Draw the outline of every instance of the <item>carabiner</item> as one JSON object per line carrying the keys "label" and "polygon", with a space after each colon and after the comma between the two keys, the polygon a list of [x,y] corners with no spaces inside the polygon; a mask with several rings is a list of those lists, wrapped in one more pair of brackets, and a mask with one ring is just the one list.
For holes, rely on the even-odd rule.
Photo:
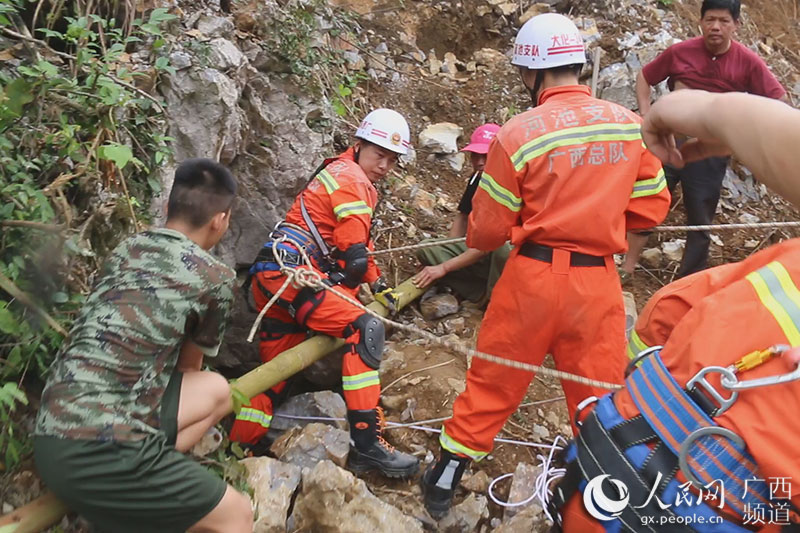
{"label": "carabiner", "polygon": [[706,374],[713,372],[718,372],[722,375],[721,380],[728,378],[732,383],[737,381],[736,374],[729,368],[714,366],[710,366],[700,370],[695,376],[688,381],[686,387],[688,391],[693,392],[696,390],[696,386],[700,385],[704,391],[708,395],[717,402],[718,406],[709,415],[713,417],[720,415],[729,409],[735,402],[738,396],[738,392],[733,391],[729,398],[723,397],[706,378]]}
{"label": "carabiner", "polygon": [[800,379],[800,347],[789,349],[788,348],[779,352],[782,357],[795,365],[794,370],[784,374],[755,379],[740,381],[735,375],[729,376],[724,375],[721,379],[721,385],[726,389],[732,391],[735,395],[738,391],[792,382]]}

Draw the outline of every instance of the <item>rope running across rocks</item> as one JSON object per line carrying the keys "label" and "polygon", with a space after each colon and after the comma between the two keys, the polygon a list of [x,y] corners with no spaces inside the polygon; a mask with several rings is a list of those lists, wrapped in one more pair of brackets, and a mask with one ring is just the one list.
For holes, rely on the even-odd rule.
{"label": "rope running across rocks", "polygon": [[564,380],[573,381],[584,385],[613,390],[621,389],[622,385],[591,379],[573,374],[541,366],[508,359],[489,354],[472,349],[460,342],[455,342],[441,338],[427,331],[386,318],[375,312],[354,299],[336,290],[332,287],[324,283],[320,274],[314,270],[310,260],[302,247],[298,247],[300,253],[307,268],[298,267],[294,268],[286,267],[277,247],[279,243],[288,239],[284,236],[272,242],[273,254],[280,268],[280,272],[288,278],[285,282],[260,312],[250,331],[247,341],[252,342],[256,332],[265,313],[280,297],[290,283],[297,289],[308,287],[318,290],[325,290],[396,329],[422,337],[430,341],[467,356],[481,359],[498,364],[521,370],[538,373]]}
{"label": "rope running across rocks", "polygon": [[[747,223],[717,224],[715,225],[697,225],[691,226],[687,225],[677,226],[657,226],[651,231],[660,232],[710,231],[717,230],[758,229],[767,229],[800,227],[800,221],[785,221],[783,222]],[[403,251],[409,251],[443,245],[465,242],[465,237],[435,240],[393,248],[367,252],[371,255],[374,256]]]}

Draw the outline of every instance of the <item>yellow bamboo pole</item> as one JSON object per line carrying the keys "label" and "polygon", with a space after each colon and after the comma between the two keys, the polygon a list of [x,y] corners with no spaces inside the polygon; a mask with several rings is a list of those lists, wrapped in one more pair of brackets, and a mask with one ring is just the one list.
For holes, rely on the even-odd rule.
{"label": "yellow bamboo pole", "polygon": [[[236,389],[249,398],[267,390],[309,366],[343,344],[344,340],[322,335],[318,335],[303,342],[291,349],[281,353],[275,359],[256,368],[233,382]],[[57,523],[69,509],[51,493],[46,493],[34,501],[6,515],[0,516],[0,533],[37,533]],[[397,308],[401,309],[420,296],[425,289],[417,289],[409,278],[394,289],[397,300]],[[388,315],[388,310],[378,302],[374,302],[367,307],[383,316]]]}
{"label": "yellow bamboo pole", "polygon": [[[345,343],[342,339],[321,335],[317,335],[282,353],[273,360],[254,369],[232,383],[243,395],[249,398],[270,388],[302,370]],[[414,286],[410,278],[395,288],[395,295],[398,300],[397,307],[401,309],[420,296],[425,291]],[[385,317],[389,311],[378,302],[374,302],[367,307]],[[327,298],[336,297],[328,294]]]}

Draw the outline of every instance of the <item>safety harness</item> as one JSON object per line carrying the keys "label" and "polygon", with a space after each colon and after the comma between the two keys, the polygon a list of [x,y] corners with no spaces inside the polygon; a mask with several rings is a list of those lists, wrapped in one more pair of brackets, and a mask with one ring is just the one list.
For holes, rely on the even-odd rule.
{"label": "safety harness", "polygon": [[[657,351],[652,351],[641,360],[641,365],[627,377],[626,386],[641,415],[625,420],[615,406],[612,395],[601,397],[582,423],[577,437],[562,454],[567,464],[566,473],[555,489],[548,508],[556,520],[555,530],[561,531],[560,512],[572,497],[586,488],[588,481],[606,475],[625,484],[631,496],[641,497],[642,501],[631,501],[614,520],[603,522],[607,531],[696,531],[701,533],[744,532],[751,530],[741,525],[748,510],[771,503],[768,484],[759,475],[757,465],[739,436],[715,423],[713,418],[726,410],[736,399],[736,391],[727,398],[718,393],[705,378],[709,372],[720,372],[724,383],[747,384],[738,381],[731,370],[721,367],[709,367],[700,372],[683,389],[668,372]],[[724,493],[722,510],[717,502],[698,501],[697,493],[687,493],[688,486],[676,478],[679,469],[696,488]],[[610,481],[602,485],[605,494],[620,494]],[[686,499],[677,506],[679,492],[693,497],[693,503]],[[669,508],[662,508],[655,496],[645,500],[652,493]]]}
{"label": "safety harness", "polygon": [[[276,251],[280,254],[280,259],[284,266],[294,268],[304,265],[301,248],[315,264],[321,266],[326,264],[322,252],[309,232],[298,226],[283,221],[278,223],[270,234],[270,238],[262,247],[251,266],[242,287],[247,306],[253,312],[257,311],[250,300],[250,289],[254,279],[258,289],[268,301],[275,295],[263,285],[256,274],[266,272],[279,272],[281,267],[275,255]],[[324,292],[318,292],[308,287],[301,290],[294,299],[290,300],[279,297],[274,304],[284,309],[296,322],[289,323],[268,317],[262,320],[260,334],[261,340],[274,340],[286,334],[303,333],[308,330],[304,325],[308,316],[324,300]]]}

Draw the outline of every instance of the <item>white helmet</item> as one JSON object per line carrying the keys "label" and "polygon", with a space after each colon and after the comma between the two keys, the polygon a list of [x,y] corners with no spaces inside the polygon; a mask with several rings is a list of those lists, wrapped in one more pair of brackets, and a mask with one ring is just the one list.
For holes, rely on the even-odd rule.
{"label": "white helmet", "polygon": [[407,154],[410,146],[410,132],[408,124],[401,114],[391,109],[382,108],[371,111],[363,120],[355,133],[355,137],[362,139],[402,155]]}
{"label": "white helmet", "polygon": [[515,40],[512,64],[533,69],[547,69],[561,66],[586,63],[586,58],[583,40],[580,32],[573,22],[565,16],[553,12],[536,16],[527,21],[519,31]]}

